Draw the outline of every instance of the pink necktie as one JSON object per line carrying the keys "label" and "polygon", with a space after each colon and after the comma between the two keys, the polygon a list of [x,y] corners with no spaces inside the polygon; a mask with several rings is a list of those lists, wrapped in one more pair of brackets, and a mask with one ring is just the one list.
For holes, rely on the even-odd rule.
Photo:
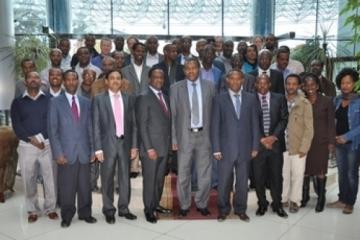
{"label": "pink necktie", "polygon": [[72,100],[71,110],[73,118],[76,123],[79,122],[80,119],[79,116],[78,108],[75,100],[75,95],[74,97],[73,95]]}
{"label": "pink necktie", "polygon": [[122,114],[122,106],[120,102],[120,95],[116,94],[117,95],[113,95],[114,104],[114,108],[113,111],[115,120],[116,128],[116,136],[120,137],[121,136],[124,134],[123,127],[123,122],[122,124],[123,119]]}

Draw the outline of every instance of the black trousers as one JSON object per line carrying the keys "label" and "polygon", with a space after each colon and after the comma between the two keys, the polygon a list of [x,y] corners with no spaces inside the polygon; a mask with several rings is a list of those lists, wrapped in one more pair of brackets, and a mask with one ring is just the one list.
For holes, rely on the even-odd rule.
{"label": "black trousers", "polygon": [[58,182],[59,194],[58,198],[60,199],[61,207],[61,215],[62,219],[66,221],[70,221],[74,216],[76,211],[75,202],[76,194],[77,196],[77,210],[79,218],[85,218],[91,216],[91,212],[92,198],[90,186],[90,164],[81,164],[78,160],[73,164],[58,165]]}
{"label": "black trousers", "polygon": [[143,153],[141,157],[142,164],[143,186],[143,201],[145,209],[143,210],[147,213],[153,213],[158,205],[159,205],[163,191],[165,174],[166,173],[167,157],[159,157],[155,160],[151,160]]}
{"label": "black trousers", "polygon": [[258,205],[263,207],[267,207],[268,203],[265,192],[266,190],[266,182],[270,182],[270,191],[272,199],[273,199],[272,206],[275,210],[282,206],[281,205],[282,184],[283,180],[282,174],[283,160],[283,155],[281,151],[268,150],[263,148],[259,152],[256,158],[252,160],[255,180],[255,187],[258,200]]}

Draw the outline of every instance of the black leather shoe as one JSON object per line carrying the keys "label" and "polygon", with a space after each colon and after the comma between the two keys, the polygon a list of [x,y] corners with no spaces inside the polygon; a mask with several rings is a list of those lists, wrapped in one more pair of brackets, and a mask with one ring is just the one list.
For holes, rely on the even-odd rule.
{"label": "black leather shoe", "polygon": [[209,210],[206,208],[197,208],[197,211],[201,213],[201,215],[206,216],[207,216],[211,214]]}
{"label": "black leather shoe", "polygon": [[172,212],[172,210],[170,209],[165,208],[161,206],[159,206],[154,210],[157,212],[163,214],[171,214]]}
{"label": "black leather shoe", "polygon": [[218,214],[217,220],[218,222],[222,222],[225,221],[227,216],[224,214],[220,214],[219,216]]}
{"label": "black leather shoe", "polygon": [[71,222],[70,221],[62,220],[61,223],[61,227],[64,228],[68,228],[70,226]]}
{"label": "black leather shoe", "polygon": [[123,213],[119,213],[118,216],[120,217],[124,217],[129,220],[136,220],[137,218],[137,216],[129,212],[124,214]]}
{"label": "black leather shoe", "polygon": [[179,216],[184,217],[186,217],[189,211],[188,209],[183,210],[185,209],[180,209],[179,212]]}
{"label": "black leather shoe", "polygon": [[245,222],[249,222],[250,220],[250,219],[246,213],[235,213],[240,219],[241,220]]}
{"label": "black leather shoe", "polygon": [[79,220],[82,220],[86,222],[87,223],[91,223],[89,224],[96,223],[97,222],[96,218],[95,218],[91,216],[87,217],[84,217],[86,218],[80,217],[79,216]]}
{"label": "black leather shoe", "polygon": [[114,224],[115,222],[115,217],[112,215],[107,215],[106,214],[105,219],[108,224]]}
{"label": "black leather shoe", "polygon": [[130,178],[134,178],[138,177],[139,173],[137,172],[131,172],[130,174]]}
{"label": "black leather shoe", "polygon": [[287,215],[286,211],[282,210],[284,209],[282,208],[281,207],[277,209],[273,209],[273,213],[274,211],[279,217],[286,218],[288,217],[288,213]]}
{"label": "black leather shoe", "polygon": [[262,216],[266,213],[267,209],[267,207],[259,206],[259,207],[256,212],[256,216]]}
{"label": "black leather shoe", "polygon": [[152,213],[145,213],[146,221],[150,222],[151,223],[157,223],[157,219],[155,215]]}

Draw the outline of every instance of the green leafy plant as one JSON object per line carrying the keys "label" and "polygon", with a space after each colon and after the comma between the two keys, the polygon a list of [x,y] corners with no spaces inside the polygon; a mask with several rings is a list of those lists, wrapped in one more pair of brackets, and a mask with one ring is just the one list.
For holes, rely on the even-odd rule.
{"label": "green leafy plant", "polygon": [[[350,15],[346,17],[345,23],[344,21],[344,26],[350,26],[353,31],[352,39],[350,43],[351,44],[360,44],[360,1],[358,0],[348,0],[341,11],[340,10],[340,15],[345,15],[349,14]],[[356,54],[357,57],[360,57],[360,49]]]}

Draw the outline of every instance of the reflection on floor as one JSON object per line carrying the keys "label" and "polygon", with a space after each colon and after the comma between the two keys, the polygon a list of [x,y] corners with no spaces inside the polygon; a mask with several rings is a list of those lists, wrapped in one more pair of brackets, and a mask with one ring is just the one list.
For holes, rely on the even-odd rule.
{"label": "reflection on floor", "polygon": [[[254,216],[257,207],[255,192],[249,192],[248,211],[251,223],[246,223],[234,218],[229,219],[224,222],[220,223],[215,220],[174,220],[164,217],[155,224],[147,223],[143,215],[142,190],[142,177],[132,179],[132,186],[131,211],[138,216],[138,220],[133,221],[117,218],[115,225],[108,225],[101,213],[101,194],[93,194],[93,212],[98,221],[95,225],[90,225],[80,221],[75,217],[69,229],[60,228],[60,220],[53,221],[44,216],[40,217],[36,223],[28,224],[24,203],[24,199],[21,179],[18,178],[15,186],[16,192],[5,204],[0,204],[0,240],[18,239],[47,240],[73,239],[100,240],[124,239],[159,240],[174,240],[178,239],[197,240],[220,240],[244,239],[249,240],[254,239],[269,240],[274,239],[289,240],[319,240],[323,239],[360,240],[360,205],[358,200],[352,215],[343,215],[339,209],[326,209],[321,213],[315,213],[314,209],[316,200],[313,192],[308,207],[300,210],[297,214],[289,214],[289,218],[284,220],[269,211],[262,217]],[[327,202],[336,200],[338,190],[335,178],[328,187]]]}

